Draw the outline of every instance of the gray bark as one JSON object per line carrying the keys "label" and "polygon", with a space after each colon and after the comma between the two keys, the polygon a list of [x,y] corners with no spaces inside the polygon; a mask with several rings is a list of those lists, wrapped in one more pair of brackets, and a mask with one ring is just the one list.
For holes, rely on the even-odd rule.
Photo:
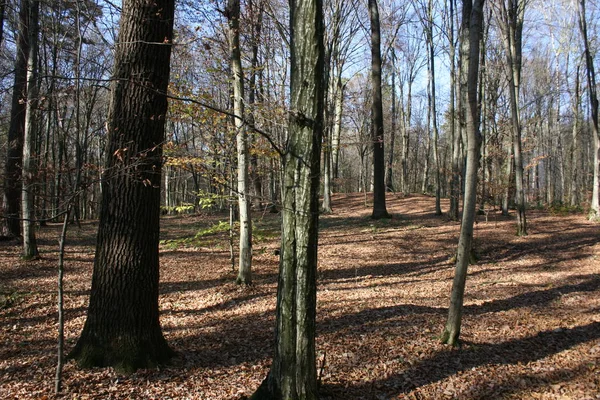
{"label": "gray bark", "polygon": [[234,122],[236,133],[237,155],[237,188],[240,230],[239,235],[239,269],[236,283],[248,285],[252,282],[251,272],[252,256],[252,224],[250,212],[248,161],[248,135],[244,120],[244,78],[241,60],[241,54],[239,34],[240,0],[228,0],[226,13],[228,18],[229,28],[229,39],[233,90]]}
{"label": "gray bark", "polygon": [[22,192],[21,203],[22,209],[23,259],[33,259],[39,255],[35,233],[35,214],[34,210],[35,178],[35,161],[34,157],[38,123],[37,124],[38,93],[39,95],[37,66],[38,54],[39,12],[39,0],[24,0],[29,2],[28,30],[29,36],[29,52],[27,66],[27,101],[24,128],[23,151],[22,182]]}
{"label": "gray bark", "polygon": [[465,191],[461,229],[457,252],[457,258],[454,278],[452,288],[448,319],[444,330],[441,336],[441,342],[455,346],[458,342],[461,326],[464,293],[473,237],[473,227],[476,210],[476,197],[477,175],[480,154],[479,150],[481,139],[479,128],[480,114],[478,98],[478,77],[480,41],[483,29],[483,0],[463,0],[463,24],[462,29],[468,29],[468,34],[461,37],[468,37],[469,43],[468,64],[468,89],[467,94],[468,104],[466,117],[467,129],[467,163],[465,177]]}
{"label": "gray bark", "polygon": [[323,134],[324,72],[323,13],[321,0],[290,0],[291,60],[290,114],[288,129],[288,139],[282,161],[283,171],[282,204],[282,232],[277,301],[275,356],[267,377],[251,398],[256,399],[317,400],[317,377],[315,357],[316,280],[321,145]]}

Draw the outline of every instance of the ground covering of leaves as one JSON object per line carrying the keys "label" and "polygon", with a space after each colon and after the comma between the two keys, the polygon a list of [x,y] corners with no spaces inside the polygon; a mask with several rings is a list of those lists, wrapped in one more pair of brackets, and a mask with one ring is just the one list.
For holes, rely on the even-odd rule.
{"label": "ground covering of leaves", "polygon": [[[445,322],[453,272],[452,260],[460,224],[434,215],[434,199],[423,196],[388,195],[388,208],[394,219],[373,222],[363,194],[334,196],[335,213],[321,217],[318,277],[318,334],[317,343],[322,399],[599,399],[600,391],[600,227],[579,214],[557,215],[548,211],[529,211],[529,237],[515,237],[515,218],[503,218],[495,210],[479,217],[475,230],[476,264],[470,266],[463,319],[462,348],[450,348],[437,341]],[[165,217],[162,221],[160,318],[166,338],[179,355],[169,365],[124,376],[109,368],[81,370],[71,361],[66,365],[64,399],[242,399],[251,394],[267,374],[272,350],[276,286],[279,215],[255,212],[254,287],[241,288],[233,284],[227,237],[220,222],[226,215],[208,215]],[[40,229],[41,260],[22,262],[16,243],[0,242],[0,399],[53,399],[57,325],[56,294],[57,243],[59,224]],[[70,227],[66,258],[66,350],[72,348],[84,322],[93,262],[96,223],[84,223],[81,228]]]}

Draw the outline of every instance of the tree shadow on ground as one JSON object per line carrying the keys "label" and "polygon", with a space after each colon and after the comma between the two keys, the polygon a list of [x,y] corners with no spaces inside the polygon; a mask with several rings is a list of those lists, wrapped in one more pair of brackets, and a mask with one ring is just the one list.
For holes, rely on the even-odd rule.
{"label": "tree shadow on ground", "polygon": [[[580,344],[599,339],[600,335],[600,321],[568,329],[557,329],[550,331],[543,331],[534,336],[497,343],[478,343],[465,346],[461,349],[450,349],[442,351],[427,359],[418,362],[412,367],[383,379],[361,383],[345,387],[333,385],[325,385],[324,392],[334,398],[362,398],[365,393],[371,393],[373,398],[388,398],[408,393],[422,386],[437,382],[456,374],[486,365],[510,364],[515,365],[533,362],[563,351]],[[482,384],[478,384],[469,397],[474,399],[495,398],[498,393],[498,387]],[[515,390],[509,382],[497,382],[505,393]],[[550,383],[544,380],[542,384]]]}
{"label": "tree shadow on ground", "polygon": [[[464,307],[464,315],[479,315],[527,307],[543,308],[551,302],[565,294],[579,292],[589,292],[600,291],[600,276],[593,274],[573,278],[582,282],[571,283],[558,287],[524,293],[505,299],[496,300],[477,305],[469,305]],[[319,333],[328,333],[339,330],[377,323],[372,329],[376,330],[382,326],[399,326],[399,317],[405,318],[418,315],[443,315],[447,313],[447,307],[433,307],[410,304],[400,304],[392,306],[367,309],[351,314],[346,314],[319,322],[317,326]]]}

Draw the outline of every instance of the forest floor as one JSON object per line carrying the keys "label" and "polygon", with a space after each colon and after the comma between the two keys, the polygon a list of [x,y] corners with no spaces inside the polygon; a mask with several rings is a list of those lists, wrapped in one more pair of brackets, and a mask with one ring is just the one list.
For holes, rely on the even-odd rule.
{"label": "forest floor", "polygon": [[[479,260],[469,268],[460,349],[440,344],[438,339],[446,320],[459,224],[434,215],[433,197],[388,195],[388,210],[395,216],[392,220],[372,221],[363,194],[334,196],[334,214],[321,216],[319,242],[317,347],[322,399],[600,399],[600,227],[578,214],[556,215],[548,211],[528,211],[529,236],[515,237],[515,220],[491,210],[487,216],[480,216],[475,229],[475,250]],[[255,212],[254,286],[247,288],[236,287],[230,261],[225,214],[164,217],[162,221],[160,309],[164,335],[178,354],[170,365],[123,376],[109,368],[81,370],[70,360],[64,368],[64,399],[242,399],[251,394],[267,374],[272,353],[278,257],[273,254],[279,243],[279,215]],[[41,260],[21,261],[17,243],[0,242],[0,399],[53,399],[57,333],[56,284],[60,224],[39,229]],[[66,251],[66,351],[72,348],[83,326],[89,294],[97,223],[87,222],[80,228],[71,226]]]}

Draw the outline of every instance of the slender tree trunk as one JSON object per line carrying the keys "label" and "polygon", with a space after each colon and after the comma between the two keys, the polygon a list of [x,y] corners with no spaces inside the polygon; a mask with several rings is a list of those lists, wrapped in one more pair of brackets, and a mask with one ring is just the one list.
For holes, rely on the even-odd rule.
{"label": "slender tree trunk", "polygon": [[424,160],[423,175],[421,183],[421,193],[428,193],[429,174],[430,168],[431,141],[430,130],[429,132],[431,114],[428,113],[427,121],[426,140],[426,147],[424,150],[424,157],[423,155]]}
{"label": "slender tree trunk", "polygon": [[390,146],[389,150],[387,166],[385,177],[386,185],[386,191],[394,192],[393,177],[393,170],[394,156],[395,140],[397,125],[396,84],[396,57],[393,45],[391,50],[392,70],[392,83],[391,92],[392,96],[391,113],[392,113],[391,118]]}
{"label": "slender tree trunk", "polygon": [[112,366],[121,371],[129,372],[167,361],[173,354],[162,334],[159,319],[158,295],[159,273],[158,245],[159,235],[161,165],[167,107],[166,92],[169,80],[171,46],[173,34],[174,0],[154,0],[150,5],[144,0],[126,0],[123,4],[112,84],[112,96],[108,116],[108,143],[102,185],[102,201],[90,299],[87,317],[81,336],[70,355],[83,367]]}
{"label": "slender tree trunk", "polygon": [[7,155],[5,164],[3,210],[5,221],[3,236],[16,237],[21,235],[20,211],[21,207],[21,183],[23,148],[23,141],[27,99],[27,70],[29,50],[29,0],[21,0],[20,4],[19,19],[15,67],[15,73],[12,97],[10,121],[7,142]]}
{"label": "slender tree trunk", "polygon": [[343,112],[343,103],[345,86],[342,82],[341,71],[336,78],[335,100],[334,117],[334,124],[331,143],[332,149],[332,177],[335,179],[339,178],[339,163],[340,143]]}
{"label": "slender tree trunk", "polygon": [[283,161],[283,177],[282,198],[283,204],[281,250],[277,300],[276,339],[274,360],[267,377],[251,398],[255,399],[298,400],[312,400],[318,398],[315,352],[316,278],[321,147],[323,131],[324,74],[323,15],[321,0],[290,0],[291,59],[289,136]]}
{"label": "slender tree trunk", "polygon": [[229,28],[229,40],[230,46],[234,112],[235,116],[234,123],[236,131],[237,153],[237,187],[240,229],[239,242],[239,270],[236,283],[248,285],[252,282],[251,274],[252,254],[252,225],[250,211],[248,166],[248,155],[247,130],[244,123],[244,79],[241,61],[241,54],[239,34],[240,0],[228,0],[226,13],[228,18]]}
{"label": "slender tree trunk", "polygon": [[37,114],[39,88],[38,87],[38,49],[39,17],[39,0],[24,0],[29,2],[28,30],[29,36],[29,50],[27,70],[27,93],[26,114],[24,128],[23,153],[22,188],[22,196],[21,201],[23,221],[23,259],[30,259],[37,258],[39,254],[35,233],[35,214],[34,210],[35,176],[36,155],[34,151],[38,125]]}
{"label": "slender tree trunk", "polygon": [[409,155],[410,133],[412,114],[412,81],[410,78],[408,81],[406,108],[404,126],[402,140],[402,157],[401,161],[402,167],[402,191],[406,194],[410,192],[410,185],[408,171],[409,173]]}
{"label": "slender tree trunk", "polygon": [[574,92],[572,98],[573,128],[572,126],[571,161],[571,191],[570,202],[571,206],[577,206],[580,204],[579,187],[580,174],[579,163],[579,153],[580,153],[578,140],[579,132],[580,104],[580,83],[579,79],[580,67],[578,64],[575,75]]}
{"label": "slender tree trunk", "polygon": [[369,0],[368,2],[371,25],[371,54],[372,58],[371,69],[372,93],[371,126],[371,137],[373,145],[373,208],[372,219],[390,218],[391,216],[387,211],[386,207],[385,174],[384,145],[384,135],[381,76],[380,24],[377,0]]}
{"label": "slender tree trunk", "polygon": [[444,330],[441,336],[442,343],[453,345],[458,344],[461,326],[464,293],[473,237],[473,227],[476,209],[476,192],[477,174],[479,159],[479,148],[481,141],[481,136],[479,132],[479,123],[480,115],[479,104],[477,95],[478,89],[479,46],[483,28],[483,0],[463,0],[463,29],[468,29],[468,33],[461,37],[468,37],[469,43],[468,70],[468,104],[466,117],[468,138],[467,143],[467,164],[465,176],[465,191],[461,229],[457,252],[457,258],[454,278],[452,288],[448,319]]}
{"label": "slender tree trunk", "polygon": [[[256,6],[253,0],[249,0],[248,5],[249,13],[253,21],[252,30],[252,50],[251,69],[249,85],[248,104],[251,109],[247,116],[249,121],[253,126],[255,123],[255,109],[257,89],[257,84],[256,80],[259,67],[259,46],[261,39],[263,12],[264,5],[262,0],[258,1],[258,6]],[[263,198],[262,178],[259,169],[258,155],[255,150],[250,157],[250,178],[252,182],[254,190],[254,195],[252,199],[252,203],[256,209],[261,209]],[[251,134],[251,140],[250,149],[256,144],[256,135]]]}
{"label": "slender tree trunk", "polygon": [[519,97],[521,77],[522,55],[522,35],[525,5],[525,0],[507,0],[508,7],[504,0],[500,4],[501,9],[499,13],[501,20],[500,25],[502,32],[508,70],[507,75],[509,83],[509,100],[511,111],[511,124],[513,147],[516,200],[517,226],[517,235],[527,235],[526,209],[521,131],[521,120],[519,106]]}
{"label": "slender tree trunk", "polygon": [[55,375],[55,394],[62,392],[64,359],[64,258],[68,225],[70,215],[71,205],[69,204],[66,211],[62,227],[59,243],[57,290],[58,328],[57,353],[57,367]]}
{"label": "slender tree trunk", "polygon": [[441,175],[438,144],[439,138],[437,119],[436,94],[435,69],[435,60],[433,30],[434,23],[433,18],[433,0],[429,0],[428,4],[425,30],[426,40],[428,47],[428,58],[429,94],[428,98],[429,110],[433,132],[433,160],[435,172],[435,194],[436,198],[435,205],[435,215],[442,215],[441,204]]}
{"label": "slender tree trunk", "polygon": [[592,198],[590,206],[590,219],[600,220],[600,143],[599,120],[599,102],[597,94],[597,90],[594,65],[594,59],[590,47],[588,38],[586,16],[586,4],[585,0],[579,0],[579,25],[584,45],[588,86],[588,93],[590,100],[590,107],[593,142],[593,183]]}
{"label": "slender tree trunk", "polygon": [[455,0],[450,0],[450,14],[449,18],[450,22],[449,39],[450,45],[449,49],[450,59],[450,98],[449,102],[450,130],[450,136],[452,151],[451,171],[450,194],[450,205],[448,215],[451,220],[458,220],[459,216],[460,180],[460,142],[460,135],[456,131],[457,121],[455,104],[456,102],[456,86],[457,82],[456,75],[456,48],[454,38],[454,18]]}

